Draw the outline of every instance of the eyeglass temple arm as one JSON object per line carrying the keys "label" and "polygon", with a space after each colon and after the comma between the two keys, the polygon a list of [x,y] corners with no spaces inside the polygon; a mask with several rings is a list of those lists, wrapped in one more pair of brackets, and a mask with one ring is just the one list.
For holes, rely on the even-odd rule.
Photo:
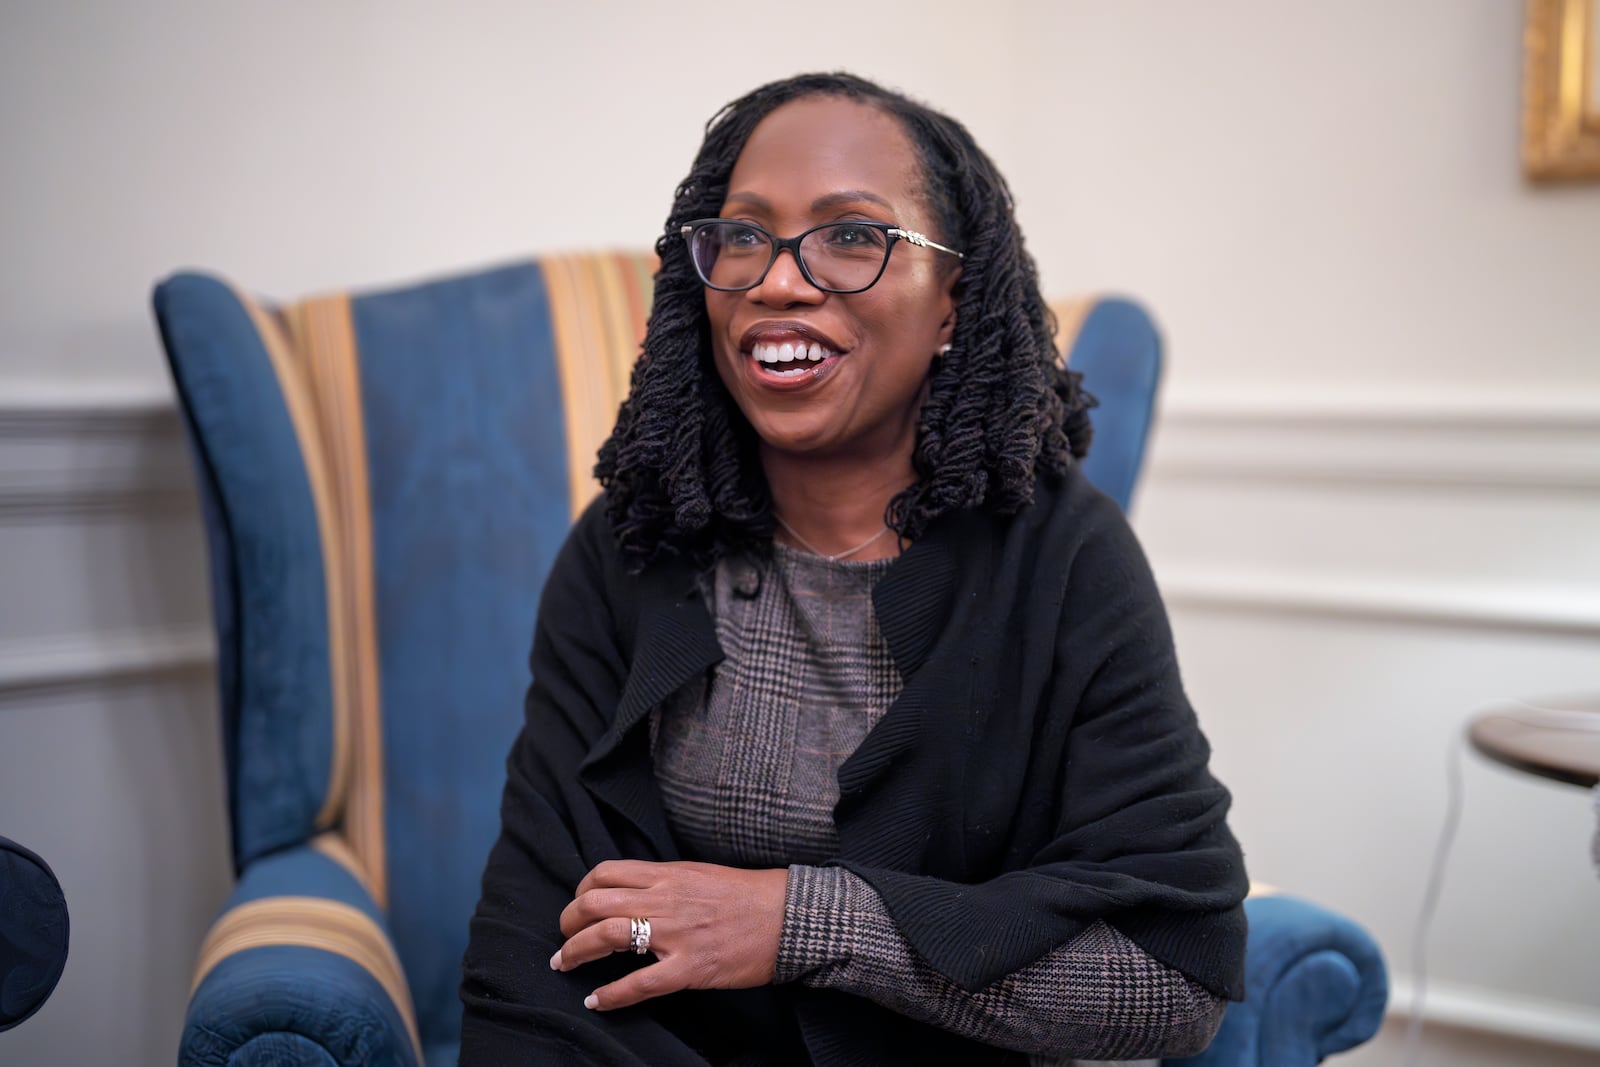
{"label": "eyeglass temple arm", "polygon": [[919,232],[896,228],[891,228],[887,232],[918,246],[931,248],[951,254],[964,259],[964,253],[935,242]]}

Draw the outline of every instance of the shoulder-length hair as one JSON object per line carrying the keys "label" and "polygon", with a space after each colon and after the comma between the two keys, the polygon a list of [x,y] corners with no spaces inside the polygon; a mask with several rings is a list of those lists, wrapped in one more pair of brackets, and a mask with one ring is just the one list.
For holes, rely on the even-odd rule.
{"label": "shoulder-length hair", "polygon": [[707,123],[704,142],[676,196],[656,249],[661,261],[644,345],[613,432],[600,451],[596,474],[606,490],[608,513],[629,569],[641,570],[663,555],[683,555],[703,564],[731,552],[766,552],[772,535],[770,498],[753,430],[732,400],[714,369],[704,291],[679,232],[684,223],[720,213],[735,163],[757,123],[783,103],[813,95],[841,96],[879,108],[899,121],[920,158],[926,200],[941,241],[965,252],[957,288],[956,323],[950,351],[935,359],[917,426],[913,462],[916,480],[887,505],[885,520],[904,540],[916,540],[941,514],[971,507],[1009,515],[1031,503],[1037,477],[1059,474],[1087,452],[1091,399],[1057,359],[1053,318],[1039,291],[1037,272],[1015,221],[1012,197],[1003,177],[961,124],[911,99],[858,77],[842,74],[806,74],[766,85],[727,105]]}

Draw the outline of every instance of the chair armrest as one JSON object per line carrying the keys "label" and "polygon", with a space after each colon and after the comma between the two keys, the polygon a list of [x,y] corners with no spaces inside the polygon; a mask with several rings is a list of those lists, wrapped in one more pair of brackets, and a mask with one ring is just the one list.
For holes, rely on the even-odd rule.
{"label": "chair armrest", "polygon": [[337,1065],[393,1064],[420,1067],[422,1058],[409,991],[380,909],[351,871],[311,845],[302,845],[255,860],[247,869],[203,942],[178,1057],[181,1067],[248,1067],[286,1063]]}
{"label": "chair armrest", "polygon": [[1252,896],[1246,903],[1249,926],[1246,954],[1246,996],[1242,1002],[1231,1004],[1212,1045],[1200,1056],[1165,1062],[1172,1067],[1239,1067],[1271,1064],[1275,1067],[1311,1067],[1327,1056],[1359,1045],[1372,1037],[1381,1025],[1388,997],[1387,969],[1376,941],[1360,925],[1317,905],[1287,895]]}

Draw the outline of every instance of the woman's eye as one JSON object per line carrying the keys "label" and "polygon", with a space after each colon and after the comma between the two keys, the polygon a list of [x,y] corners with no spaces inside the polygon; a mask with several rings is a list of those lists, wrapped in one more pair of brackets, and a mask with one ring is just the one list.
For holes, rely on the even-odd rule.
{"label": "woman's eye", "polygon": [[753,229],[745,227],[727,227],[722,241],[726,246],[736,248],[748,248],[753,247],[761,243],[761,235]]}
{"label": "woman's eye", "polygon": [[832,227],[828,243],[837,247],[849,249],[882,247],[883,239],[882,232],[876,228],[867,226],[844,224]]}

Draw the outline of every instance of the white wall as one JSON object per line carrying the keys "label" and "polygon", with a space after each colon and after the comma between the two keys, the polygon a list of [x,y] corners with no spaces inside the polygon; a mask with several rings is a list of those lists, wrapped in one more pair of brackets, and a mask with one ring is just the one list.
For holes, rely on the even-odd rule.
{"label": "white wall", "polygon": [[958,2],[895,2],[726,5],[712,2],[557,4],[510,0],[450,5],[378,2],[215,5],[198,0],[21,3],[0,9],[1,232],[9,249],[0,272],[0,374],[50,378],[85,375],[165,382],[143,301],[153,280],[182,265],[204,265],[268,295],[372,284],[548,250],[653,243],[709,117],[724,103],[764,81],[805,69],[853,68],[906,88],[960,115],[988,142],[1002,148],[1012,127],[1008,70],[1014,3],[1003,0],[977,21]]}
{"label": "white wall", "polygon": [[1540,399],[1577,390],[1591,404],[1600,388],[1600,240],[1600,192],[1594,187],[1529,189],[1519,175],[1521,5],[1510,0],[1351,0],[1336,4],[1283,4],[1260,0],[1175,4],[1135,2],[1024,5],[1016,77],[1035,110],[1025,121],[1013,172],[1035,252],[1052,286],[1129,289],[1157,307],[1175,343],[1172,389],[1261,388],[1274,395],[1429,398],[1534,391]]}
{"label": "white wall", "polygon": [[[1520,6],[1509,0],[1153,3],[905,3],[529,5],[217,4],[0,4],[0,832],[38,848],[59,870],[73,908],[74,952],[60,990],[39,1016],[0,1039],[3,1063],[171,1062],[195,946],[228,881],[200,536],[146,297],[153,280],[179,266],[204,265],[268,295],[372,285],[554,249],[648,243],[712,110],[759,81],[808,68],[851,68],[920,95],[963,119],[1010,177],[1050,293],[1096,288],[1139,294],[1161,317],[1171,351],[1170,388],[1137,521],[1172,606],[1186,672],[1230,786],[1254,875],[1334,905],[1375,930],[1402,980],[1429,852],[1443,815],[1446,745],[1469,713],[1494,699],[1600,687],[1600,186],[1531,190],[1516,171]],[[1465,817],[1433,939],[1433,1061],[1562,1066],[1596,1055],[1528,1042],[1529,1035],[1600,1044],[1600,890],[1586,864],[1587,798],[1467,759]],[[1399,1063],[1390,1036],[1351,1062]]]}

